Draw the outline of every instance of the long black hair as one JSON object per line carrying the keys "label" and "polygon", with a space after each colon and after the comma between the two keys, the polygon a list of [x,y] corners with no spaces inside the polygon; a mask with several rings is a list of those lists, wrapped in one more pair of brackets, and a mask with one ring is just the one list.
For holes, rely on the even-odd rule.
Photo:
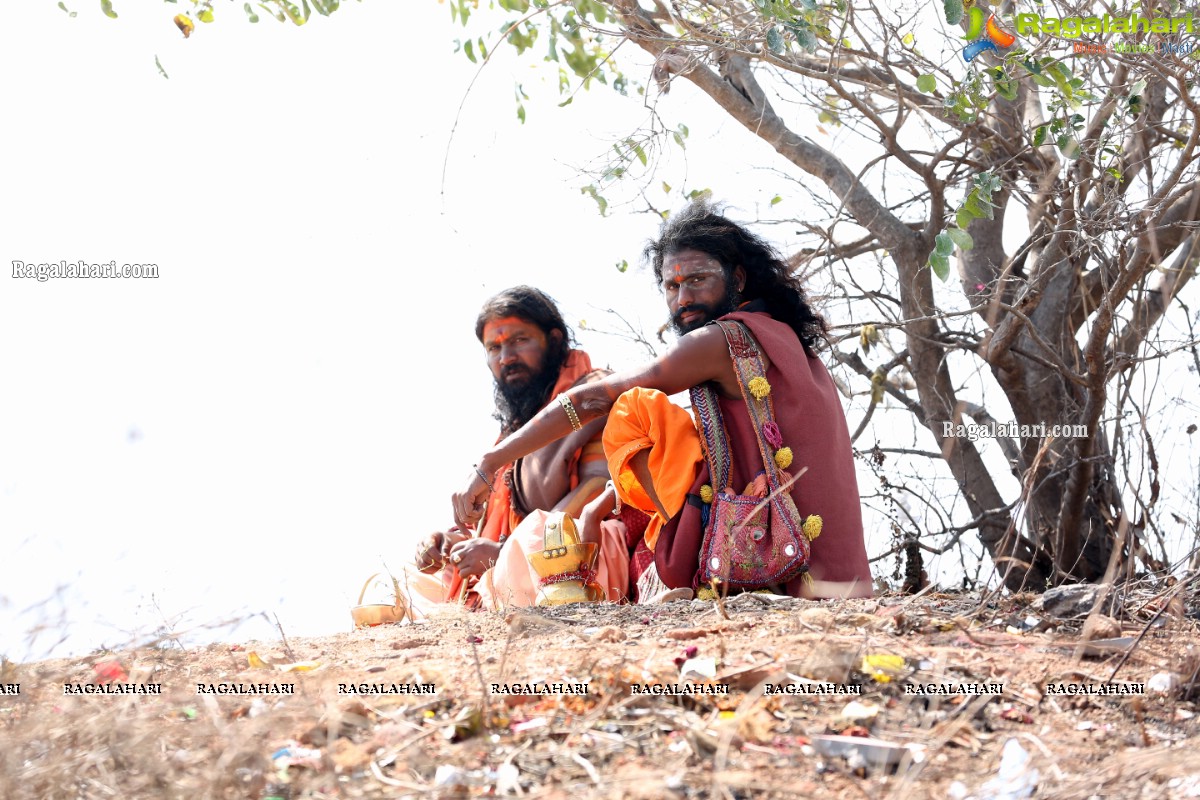
{"label": "long black hair", "polygon": [[652,264],[656,281],[661,288],[664,260],[667,254],[686,249],[698,250],[718,260],[724,269],[727,281],[732,280],[735,268],[741,265],[746,275],[746,283],[741,293],[743,301],[761,300],[772,317],[792,327],[807,350],[814,351],[818,343],[824,341],[828,330],[824,319],[814,312],[807,302],[802,285],[777,250],[760,237],[722,215],[716,207],[703,200],[696,200],[664,222],[657,239],[647,244],[642,256]]}
{"label": "long black hair", "polygon": [[553,299],[542,291],[526,285],[520,285],[502,291],[487,300],[480,311],[477,318],[475,331],[479,341],[483,343],[483,330],[488,322],[507,317],[515,317],[534,324],[548,337],[553,330],[560,331],[563,344],[568,348],[575,343],[574,334],[565,322]]}

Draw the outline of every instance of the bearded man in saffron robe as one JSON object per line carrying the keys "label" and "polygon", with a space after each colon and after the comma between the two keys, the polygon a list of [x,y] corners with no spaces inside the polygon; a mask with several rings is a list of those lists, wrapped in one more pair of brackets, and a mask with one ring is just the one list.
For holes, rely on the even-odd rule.
{"label": "bearded man in saffron robe", "polygon": [[[577,518],[586,504],[602,493],[609,478],[602,442],[604,419],[599,416],[574,432],[516,459],[474,473],[487,490],[477,535],[465,524],[432,535],[418,547],[415,569],[406,569],[403,581],[411,618],[418,619],[439,602],[460,601],[484,609],[535,604],[539,580],[525,556],[542,549],[543,525],[550,512],[563,511]],[[517,430],[562,392],[604,378],[609,372],[594,369],[586,352],[571,346],[573,336],[553,301],[542,292],[526,285],[505,290],[487,301],[477,318],[476,331],[495,382],[496,417],[501,422],[501,438]],[[610,601],[621,601],[629,596],[627,525],[619,518],[603,521],[595,578]],[[636,544],[647,521],[645,514],[628,515]]]}

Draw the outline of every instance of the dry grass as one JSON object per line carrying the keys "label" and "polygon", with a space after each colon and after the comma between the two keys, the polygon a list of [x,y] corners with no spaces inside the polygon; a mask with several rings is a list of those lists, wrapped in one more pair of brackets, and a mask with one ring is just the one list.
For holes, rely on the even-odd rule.
{"label": "dry grass", "polygon": [[[1180,606],[1159,615],[1153,591],[1123,590],[1107,610],[1119,616],[1126,636],[1142,636],[1132,653],[1076,660],[1080,620],[1052,620],[1021,635],[1006,631],[1029,615],[1027,596],[981,607],[978,598],[943,595],[823,604],[742,596],[725,600],[726,621],[712,603],[679,602],[659,607],[568,607],[500,616],[452,611],[426,625],[381,628],[322,638],[263,644],[132,650],[118,655],[133,681],[164,683],[162,697],[63,697],[62,683],[89,680],[96,658],[15,665],[6,680],[22,682],[21,697],[0,697],[0,797],[15,800],[102,798],[329,798],[460,797],[505,794],[552,798],[944,797],[955,780],[974,793],[994,774],[1004,742],[1013,737],[1030,753],[1040,774],[1037,797],[1192,797],[1200,761],[1187,744],[1198,724],[1187,678],[1195,676],[1200,638]],[[1106,680],[1122,657],[1120,680],[1137,682],[1166,669],[1181,674],[1180,689],[1166,697],[1067,699],[1042,696],[1048,680]],[[846,731],[924,747],[924,760],[905,759],[894,769],[872,769],[813,751],[813,736]],[[678,682],[677,660],[690,650],[716,660],[729,697],[650,697],[630,695],[632,682]],[[761,685],[790,675],[862,684],[861,703],[879,710],[871,720],[842,719],[849,697],[763,697]],[[507,698],[487,695],[488,682],[541,680],[588,681],[588,697]],[[296,695],[264,699],[196,696],[196,682],[295,682]],[[906,682],[1005,682],[1003,697],[919,698],[903,693]],[[435,681],[439,696],[339,696],[337,683]],[[300,658],[320,662],[321,670],[302,674],[249,669],[247,649],[282,662]],[[860,671],[867,654],[899,654],[906,666],[893,680],[881,683]],[[286,747],[300,748],[309,761],[289,766],[273,756]]]}

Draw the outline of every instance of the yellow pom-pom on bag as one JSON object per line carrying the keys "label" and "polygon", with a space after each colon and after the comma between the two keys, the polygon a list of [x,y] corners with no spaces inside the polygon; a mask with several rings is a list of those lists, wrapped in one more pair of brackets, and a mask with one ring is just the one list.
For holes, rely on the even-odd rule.
{"label": "yellow pom-pom on bag", "polygon": [[703,484],[700,489],[700,497],[702,501],[707,504],[712,502],[714,495],[713,488],[707,484]]}
{"label": "yellow pom-pom on bag", "polygon": [[810,541],[814,540],[820,535],[823,525],[823,521],[821,515],[809,515],[805,520],[803,524],[803,532]]}
{"label": "yellow pom-pom on bag", "polygon": [[792,464],[793,458],[793,453],[790,447],[783,447],[777,451],[774,457],[775,462],[779,469],[786,469]]}
{"label": "yellow pom-pom on bag", "polygon": [[756,399],[761,400],[770,394],[771,387],[768,381],[763,376],[758,376],[748,380],[747,387]]}

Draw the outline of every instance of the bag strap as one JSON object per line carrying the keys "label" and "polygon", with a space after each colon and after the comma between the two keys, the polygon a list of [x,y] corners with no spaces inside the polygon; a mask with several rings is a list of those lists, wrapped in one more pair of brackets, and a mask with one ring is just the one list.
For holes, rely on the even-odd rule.
{"label": "bag strap", "polygon": [[703,384],[691,388],[689,392],[695,414],[702,436],[705,457],[708,463],[711,484],[718,493],[729,485],[731,469],[731,457],[721,411],[716,393],[709,385]]}
{"label": "bag strap", "polygon": [[[718,324],[725,334],[734,368],[745,405],[750,415],[771,492],[778,491],[781,483],[778,466],[772,452],[781,445],[773,446],[768,440],[765,431],[772,428],[776,431],[776,441],[778,428],[775,422],[772,397],[769,386],[766,382],[766,368],[762,358],[760,347],[744,323],[731,320],[717,320]],[[762,381],[761,386],[756,387],[751,385],[756,378]],[[755,393],[757,387],[762,396]]]}

